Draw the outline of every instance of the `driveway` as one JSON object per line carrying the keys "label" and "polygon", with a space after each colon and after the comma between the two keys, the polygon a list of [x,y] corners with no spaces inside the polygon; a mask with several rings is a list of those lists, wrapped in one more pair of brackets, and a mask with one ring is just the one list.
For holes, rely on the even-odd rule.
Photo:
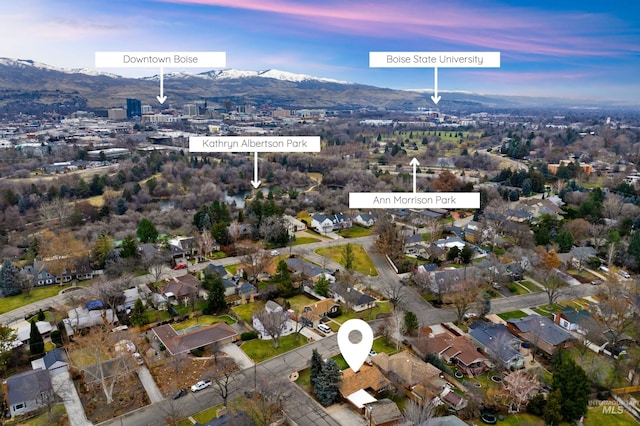
{"label": "driveway", "polygon": [[92,426],[93,424],[87,420],[83,407],[76,389],[67,370],[54,375],[51,377],[53,389],[57,395],[61,397],[64,403],[68,417],[71,426]]}
{"label": "driveway", "polygon": [[230,356],[234,360],[241,370],[251,367],[255,364],[235,343],[231,343],[221,347],[220,350]]}
{"label": "driveway", "polygon": [[138,368],[137,373],[143,386],[148,394],[151,403],[156,403],[161,401],[164,399],[161,392],[157,386],[147,367],[143,365]]}

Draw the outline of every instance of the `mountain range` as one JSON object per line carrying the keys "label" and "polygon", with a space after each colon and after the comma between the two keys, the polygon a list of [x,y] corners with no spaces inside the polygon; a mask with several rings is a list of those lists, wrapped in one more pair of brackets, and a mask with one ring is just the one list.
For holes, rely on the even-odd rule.
{"label": "mountain range", "polygon": [[[225,69],[192,74],[181,72],[164,74],[164,93],[168,98],[165,106],[181,107],[184,103],[205,99],[215,102],[230,100],[235,104],[249,104],[277,106],[295,108],[325,108],[340,109],[377,108],[381,107],[398,110],[408,110],[434,107],[430,97],[433,90],[395,90],[271,69],[262,71],[248,71]],[[25,107],[30,102],[40,106],[55,105],[58,111],[76,108],[85,109],[124,106],[126,98],[138,98],[143,104],[158,105],[155,98],[159,93],[159,75],[140,78],[127,78],[90,69],[63,69],[36,62],[32,60],[0,58],[0,107],[7,111]],[[598,106],[593,103],[588,104],[559,99],[511,96],[488,95],[466,92],[453,92],[439,91],[442,97],[438,107],[454,110],[475,111],[491,109],[523,108],[549,106],[557,107]]]}

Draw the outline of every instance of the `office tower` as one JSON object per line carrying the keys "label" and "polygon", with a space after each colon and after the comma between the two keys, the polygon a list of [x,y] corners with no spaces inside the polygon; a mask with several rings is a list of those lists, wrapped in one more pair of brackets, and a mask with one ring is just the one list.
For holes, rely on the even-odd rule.
{"label": "office tower", "polygon": [[126,101],[127,103],[127,118],[140,117],[142,114],[142,110],[141,101],[137,99],[128,98]]}

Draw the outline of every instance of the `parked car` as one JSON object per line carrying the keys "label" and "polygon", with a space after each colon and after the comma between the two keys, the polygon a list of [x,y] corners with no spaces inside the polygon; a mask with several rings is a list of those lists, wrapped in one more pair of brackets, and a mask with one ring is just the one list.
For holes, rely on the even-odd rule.
{"label": "parked car", "polygon": [[477,314],[474,312],[467,312],[464,314],[464,318],[468,319],[472,318],[477,317]]}
{"label": "parked car", "polygon": [[180,398],[186,395],[187,393],[185,389],[184,388],[180,388],[176,393],[175,392],[172,398],[175,400]]}
{"label": "parked car", "polygon": [[601,280],[597,279],[592,281],[589,283],[592,285],[599,285],[603,282]]}
{"label": "parked car", "polygon": [[330,327],[324,324],[319,324],[317,327],[317,329],[324,333],[329,333],[332,331]]}
{"label": "parked car", "polygon": [[192,392],[197,392],[209,387],[213,384],[210,380],[203,380],[205,381],[200,381],[190,387]]}
{"label": "parked car", "polygon": [[278,250],[271,250],[270,255],[273,256],[278,256],[280,254]]}
{"label": "parked car", "polygon": [[187,268],[187,264],[181,263],[180,264],[176,264],[173,268],[174,270],[178,270],[185,269]]}
{"label": "parked car", "polygon": [[623,270],[619,270],[618,273],[621,276],[626,279],[630,279],[631,277],[629,273]]}

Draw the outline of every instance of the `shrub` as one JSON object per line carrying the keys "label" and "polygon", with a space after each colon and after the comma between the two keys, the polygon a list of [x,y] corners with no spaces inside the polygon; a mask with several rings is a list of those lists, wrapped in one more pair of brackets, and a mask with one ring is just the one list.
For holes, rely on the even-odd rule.
{"label": "shrub", "polygon": [[51,333],[50,337],[52,342],[57,346],[55,347],[59,347],[63,346],[63,342],[62,337],[60,330],[53,330]]}
{"label": "shrub", "polygon": [[342,308],[340,305],[337,310],[334,312],[330,312],[326,315],[330,318],[336,318],[343,314]]}
{"label": "shrub", "polygon": [[258,332],[256,331],[247,331],[249,332],[243,332],[240,337],[242,341],[246,341],[251,340],[258,338]]}

